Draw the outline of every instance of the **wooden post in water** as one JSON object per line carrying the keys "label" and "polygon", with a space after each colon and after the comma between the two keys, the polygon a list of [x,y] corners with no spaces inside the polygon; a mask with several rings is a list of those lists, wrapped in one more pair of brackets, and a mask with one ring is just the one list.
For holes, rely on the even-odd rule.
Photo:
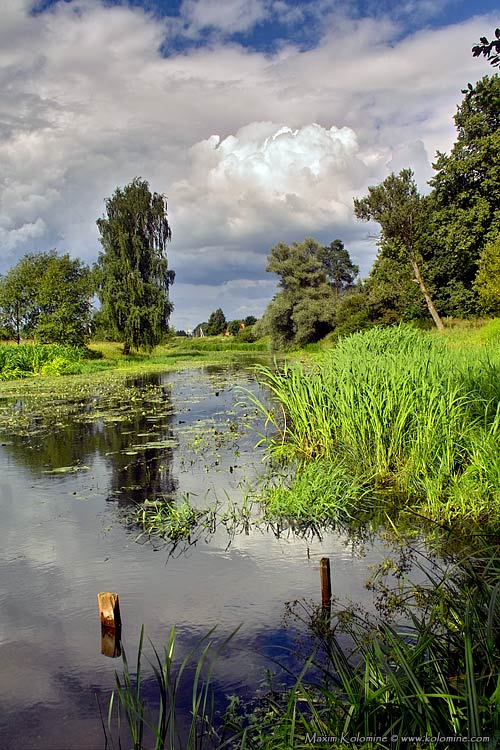
{"label": "wooden post in water", "polygon": [[104,627],[111,629],[117,629],[121,627],[121,622],[118,593],[102,592],[98,594],[98,602],[101,624]]}
{"label": "wooden post in water", "polygon": [[98,602],[101,625],[101,653],[107,657],[115,658],[121,655],[121,620],[118,593],[102,592],[98,594]]}
{"label": "wooden post in water", "polygon": [[321,586],[322,604],[330,604],[332,594],[331,587],[330,562],[328,558],[325,557],[320,559],[320,572]]}

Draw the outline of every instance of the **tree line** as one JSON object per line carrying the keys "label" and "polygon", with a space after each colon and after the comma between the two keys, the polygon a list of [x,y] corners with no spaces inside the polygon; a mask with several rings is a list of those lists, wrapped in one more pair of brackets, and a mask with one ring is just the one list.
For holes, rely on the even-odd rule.
{"label": "tree line", "polygon": [[[90,338],[93,326],[110,338],[122,342],[125,355],[132,347],[150,350],[156,346],[165,334],[173,306],[169,298],[169,289],[175,278],[174,272],[168,268],[166,248],[171,236],[165,196],[151,191],[147,182],[136,177],[128,186],[116,189],[112,197],[106,200],[104,216],[97,221],[102,249],[97,262],[91,269],[79,259],[71,259],[69,254],[59,255],[56,251],[27,254],[0,279],[0,309],[3,338],[15,338],[19,344],[22,335],[46,343],[63,342],[81,346]],[[95,294],[102,305],[94,315],[92,302]]]}
{"label": "tree line", "polygon": [[[261,321],[252,320],[252,337],[269,333],[277,346],[301,345],[316,341],[330,333],[339,336],[371,325],[431,319],[441,329],[445,317],[467,318],[500,313],[500,78],[492,74],[467,87],[454,119],[458,134],[449,154],[437,152],[429,194],[420,196],[410,167],[387,177],[381,184],[369,187],[367,196],[353,200],[357,219],[379,223],[378,253],[368,278],[363,281],[342,240],[336,239],[326,247],[312,238],[289,244],[279,243],[269,251],[267,270],[279,276],[278,292],[268,306]],[[168,266],[167,246],[171,238],[166,196],[150,191],[147,181],[137,178],[106,200],[104,215],[97,221],[102,249],[93,267],[55,251],[28,254],[0,280],[0,310],[3,337],[30,337],[43,342],[85,343],[92,333],[123,342],[124,353],[141,346],[150,351],[165,336],[173,306],[168,293],[176,275]],[[197,326],[205,335],[238,334],[242,321],[227,321],[221,308],[212,313],[208,322]],[[100,309],[93,312],[93,296],[99,297]],[[485,39],[483,48],[497,47]]]}
{"label": "tree line", "polygon": [[390,175],[380,184],[369,188],[364,198],[354,200],[354,213],[359,220],[377,222],[380,228],[377,256],[368,278],[354,283],[359,272],[339,239],[325,249],[312,239],[290,245],[279,244],[271,250],[267,270],[279,275],[279,291],[266,309],[261,325],[262,330],[270,334],[277,345],[302,344],[317,340],[329,332],[340,335],[372,325],[431,319],[441,329],[445,317],[469,318],[500,313],[500,78],[494,75],[484,77],[474,85],[468,84],[454,119],[457,130],[456,140],[449,154],[437,153],[428,196],[419,195],[411,167]]}

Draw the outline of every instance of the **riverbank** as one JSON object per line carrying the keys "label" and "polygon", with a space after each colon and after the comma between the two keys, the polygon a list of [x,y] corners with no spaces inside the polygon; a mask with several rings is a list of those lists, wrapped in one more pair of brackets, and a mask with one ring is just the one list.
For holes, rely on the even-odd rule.
{"label": "riverbank", "polygon": [[435,522],[500,531],[500,362],[498,321],[465,336],[460,332],[441,337],[407,327],[371,329],[340,341],[335,349],[318,357],[313,367],[298,363],[286,364],[281,372],[265,367],[258,368],[259,380],[268,387],[279,408],[259,407],[276,431],[267,442],[268,451],[278,463],[291,462],[295,467],[293,478],[273,485],[268,492],[268,511],[274,516],[307,516],[321,523],[336,516],[340,509],[350,514],[359,512],[360,505],[376,507],[387,500]]}

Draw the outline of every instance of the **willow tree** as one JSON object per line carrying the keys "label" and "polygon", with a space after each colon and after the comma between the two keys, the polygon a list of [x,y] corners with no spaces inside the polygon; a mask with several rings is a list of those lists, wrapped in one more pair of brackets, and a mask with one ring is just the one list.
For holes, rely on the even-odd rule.
{"label": "willow tree", "polygon": [[171,238],[171,231],[167,216],[167,202],[164,195],[151,192],[147,181],[136,178],[124,188],[117,188],[111,198],[107,199],[105,216],[97,221],[103,251],[99,256],[95,271],[98,291],[104,317],[108,321],[118,340],[123,342],[123,353],[129,354],[131,347],[150,350],[158,344],[166,331],[173,306],[169,298],[169,287],[173,283],[175,275],[168,267],[166,247]]}
{"label": "willow tree", "polygon": [[374,220],[381,226],[380,250],[379,257],[388,259],[397,264],[409,266],[427,305],[430,314],[437,328],[441,331],[444,327],[422,273],[422,237],[426,219],[425,210],[422,199],[418,192],[411,169],[403,169],[398,175],[390,174],[380,185],[368,188],[368,196],[354,200],[354,211],[357,218],[367,221]]}

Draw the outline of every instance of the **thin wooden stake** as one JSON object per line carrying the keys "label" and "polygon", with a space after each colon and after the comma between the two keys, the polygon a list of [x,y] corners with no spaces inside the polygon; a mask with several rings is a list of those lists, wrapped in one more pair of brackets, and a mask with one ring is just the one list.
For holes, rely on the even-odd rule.
{"label": "thin wooden stake", "polygon": [[101,624],[104,627],[108,629],[119,629],[121,626],[121,620],[118,593],[102,592],[98,594],[98,602]]}
{"label": "thin wooden stake", "polygon": [[332,594],[331,586],[330,563],[329,558],[321,558],[320,563],[320,571],[321,587],[322,603],[325,604],[330,602]]}

